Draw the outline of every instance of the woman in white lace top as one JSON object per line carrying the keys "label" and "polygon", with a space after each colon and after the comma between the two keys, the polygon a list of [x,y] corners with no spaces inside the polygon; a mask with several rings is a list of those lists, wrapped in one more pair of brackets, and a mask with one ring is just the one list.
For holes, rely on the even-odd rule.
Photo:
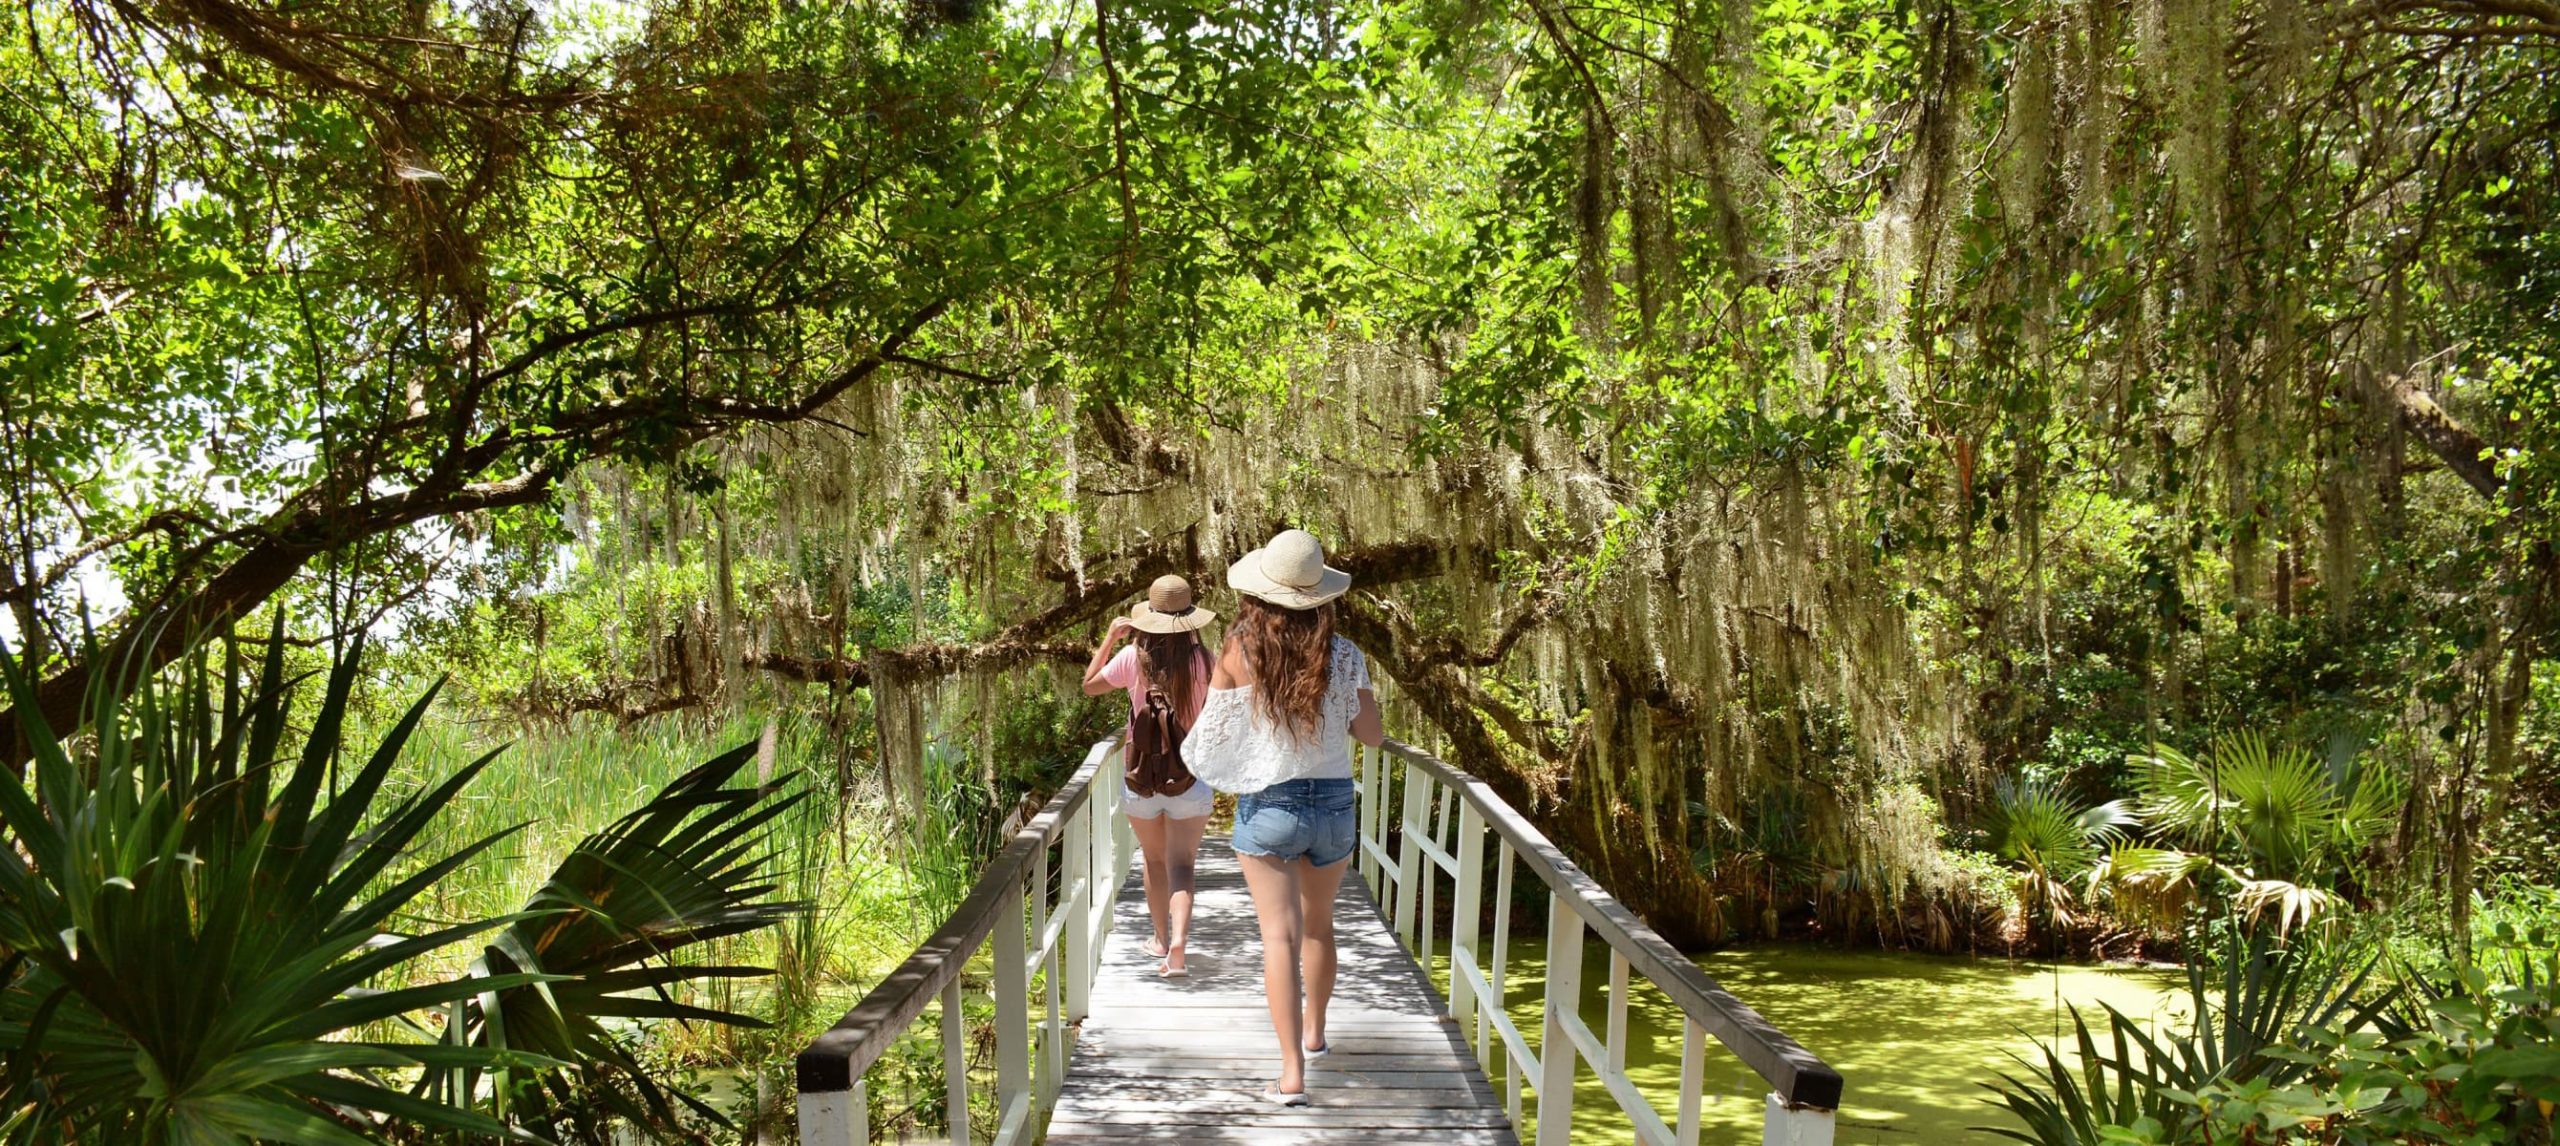
{"label": "woman in white lace top", "polygon": [[1244,596],[1212,676],[1208,699],[1183,744],[1184,760],[1194,775],[1220,789],[1240,793],[1232,841],[1254,900],[1263,942],[1266,999],[1281,1046],[1281,1076],[1263,1096],[1282,1105],[1305,1105],[1305,1061],[1326,1054],[1325,1018],[1335,981],[1334,900],[1356,844],[1356,801],[1351,777],[1350,740],[1376,746],[1383,741],[1382,723],[1362,652],[1334,633],[1333,603],[1350,585],[1349,574],[1325,566],[1320,543],[1304,532],[1290,529],[1230,566],[1228,581]]}

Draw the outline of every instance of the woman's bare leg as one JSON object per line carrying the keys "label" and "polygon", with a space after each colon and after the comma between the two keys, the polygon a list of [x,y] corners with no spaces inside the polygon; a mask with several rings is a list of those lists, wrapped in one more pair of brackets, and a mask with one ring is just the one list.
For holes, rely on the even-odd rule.
{"label": "woman's bare leg", "polygon": [[1186,970],[1186,947],[1193,909],[1197,854],[1210,817],[1202,816],[1186,819],[1165,818],[1163,834],[1163,851],[1167,876],[1166,967],[1173,971]]}
{"label": "woman's bare leg", "polygon": [[1298,886],[1303,933],[1298,950],[1304,993],[1304,1017],[1301,1046],[1310,1049],[1329,1046],[1326,1034],[1326,1013],[1334,987],[1338,962],[1334,926],[1335,896],[1349,866],[1348,857],[1327,867],[1312,867],[1302,857],[1291,864],[1299,874]]}
{"label": "woman's bare leg", "polygon": [[1263,944],[1266,1002],[1282,1049],[1282,1068],[1277,1088],[1286,1094],[1305,1090],[1300,1018],[1301,983],[1298,960],[1303,935],[1302,902],[1298,885],[1304,866],[1301,860],[1282,861],[1262,856],[1238,855],[1255,906]]}
{"label": "woman's bare leg", "polygon": [[1152,941],[1156,950],[1168,950],[1171,877],[1167,862],[1169,817],[1160,815],[1146,818],[1129,817],[1142,853],[1143,886],[1153,932]]}

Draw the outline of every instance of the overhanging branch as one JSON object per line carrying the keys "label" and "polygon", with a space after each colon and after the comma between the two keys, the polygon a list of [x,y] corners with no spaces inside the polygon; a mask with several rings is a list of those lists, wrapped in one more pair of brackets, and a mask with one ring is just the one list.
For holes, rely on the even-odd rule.
{"label": "overhanging branch", "polygon": [[2485,440],[2453,418],[2419,386],[2417,379],[2408,373],[2383,376],[2380,384],[2384,395],[2392,401],[2403,423],[2449,468],[2485,498],[2496,500],[2505,484],[2491,459],[2492,448]]}
{"label": "overhanging branch", "polygon": [[[260,606],[286,585],[316,556],[428,519],[535,504],[547,498],[566,470],[539,459],[511,478],[472,480],[511,456],[526,453],[532,440],[502,431],[476,443],[454,446],[425,467],[426,479],[412,489],[346,502],[343,491],[363,490],[374,475],[339,465],[284,502],[284,508],[236,538],[240,550],[206,578],[175,581],[153,598],[138,602],[96,653],[70,662],[35,686],[37,711],[49,727],[66,731],[77,724],[93,665],[129,663],[145,671],[165,665],[183,652],[189,638],[225,627]],[[685,393],[661,395],[635,402],[605,403],[554,421],[545,441],[574,440],[593,452],[608,452],[631,435],[672,423],[683,428],[677,444],[695,443],[739,424],[802,421],[878,370],[949,306],[949,299],[937,299],[904,316],[871,350],[790,401],[763,403]],[[0,711],[0,745],[16,746],[20,711],[15,705]],[[7,761],[14,769],[24,758],[12,750]],[[222,546],[203,546],[207,559]]]}

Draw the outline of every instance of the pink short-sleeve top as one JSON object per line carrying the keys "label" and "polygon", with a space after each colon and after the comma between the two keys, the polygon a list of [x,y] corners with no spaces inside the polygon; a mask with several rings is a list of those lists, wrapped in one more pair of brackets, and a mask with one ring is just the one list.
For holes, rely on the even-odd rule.
{"label": "pink short-sleeve top", "polygon": [[[1125,647],[1107,662],[1100,675],[1103,681],[1127,691],[1132,716],[1143,708],[1144,690],[1135,646]],[[1178,714],[1186,728],[1194,722],[1207,698],[1211,674],[1210,659],[1205,649],[1196,647],[1196,652],[1192,659],[1193,680],[1188,711]]]}

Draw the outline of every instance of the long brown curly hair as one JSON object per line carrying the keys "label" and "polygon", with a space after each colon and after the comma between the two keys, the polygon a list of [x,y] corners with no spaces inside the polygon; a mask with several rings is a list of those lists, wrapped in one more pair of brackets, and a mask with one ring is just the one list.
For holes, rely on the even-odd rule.
{"label": "long brown curly hair", "polygon": [[1188,717],[1195,699],[1195,664],[1204,649],[1196,632],[1154,633],[1141,630],[1135,634],[1136,664],[1143,682],[1163,693],[1177,716]]}
{"label": "long brown curly hair", "polygon": [[1266,719],[1302,743],[1320,734],[1324,700],[1329,690],[1335,615],[1332,602],[1307,610],[1280,608],[1248,595],[1240,598],[1238,612],[1228,631],[1256,676],[1255,706]]}

